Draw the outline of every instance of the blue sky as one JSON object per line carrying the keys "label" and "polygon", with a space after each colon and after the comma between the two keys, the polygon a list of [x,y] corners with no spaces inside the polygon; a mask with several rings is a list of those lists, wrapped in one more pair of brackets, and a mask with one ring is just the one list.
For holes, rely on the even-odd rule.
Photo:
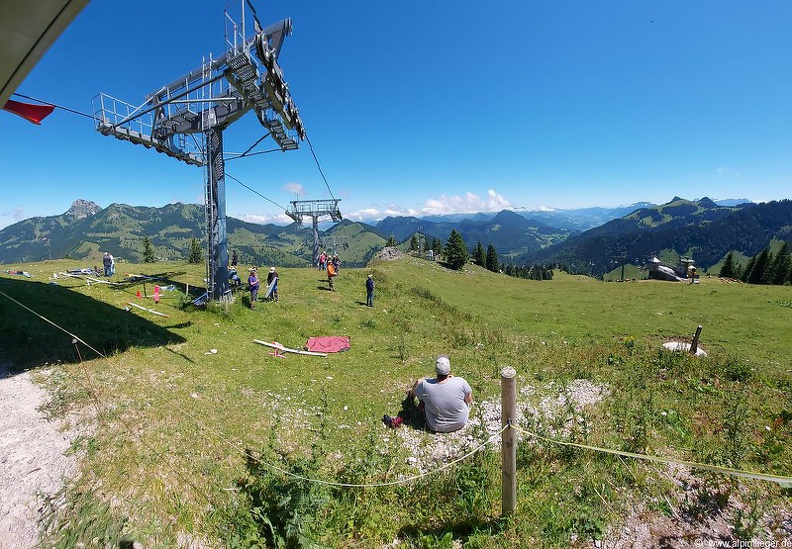
{"label": "blue sky", "polygon": [[[643,201],[666,202],[676,195],[686,198],[745,198],[758,201],[788,199],[792,167],[792,63],[791,2],[717,0],[645,2],[572,0],[442,1],[315,1],[253,2],[265,26],[290,16],[294,33],[285,40],[279,61],[332,191],[347,219],[372,221],[387,216],[526,209],[613,206]],[[201,64],[202,57],[223,52],[223,1],[93,0],[16,91],[90,114],[92,97],[101,91],[133,104],[142,104],[144,96]],[[79,197],[106,207],[113,202],[148,206],[203,201],[203,171],[150,150],[98,134],[89,119],[57,109],[39,128],[5,112],[0,113],[0,163],[3,167],[0,228],[28,217],[61,214]],[[322,199],[331,196],[305,143],[299,150],[260,155],[227,163],[227,172],[284,208],[293,199]],[[227,214],[256,222],[282,219],[282,209],[228,179]],[[265,133],[251,113],[224,132],[226,152],[243,151]]]}

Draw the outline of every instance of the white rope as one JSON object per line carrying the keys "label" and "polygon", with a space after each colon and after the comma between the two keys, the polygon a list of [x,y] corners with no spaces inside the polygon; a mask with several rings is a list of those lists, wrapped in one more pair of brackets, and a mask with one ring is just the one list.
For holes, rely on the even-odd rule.
{"label": "white rope", "polygon": [[673,464],[706,470],[717,473],[726,474],[739,477],[774,482],[786,485],[792,484],[792,477],[765,474],[725,467],[682,460],[677,460],[650,455],[629,452],[551,439],[523,429],[515,425],[510,425],[520,432],[537,439],[554,444],[567,446],[604,453],[666,464]]}
{"label": "white rope", "polygon": [[258,463],[262,465],[294,478],[308,482],[331,486],[369,488],[382,487],[405,484],[442,471],[466,459],[479,451],[492,442],[494,438],[500,435],[503,431],[510,426],[506,425],[498,432],[494,434],[484,442],[469,452],[456,459],[441,466],[436,469],[395,481],[376,483],[361,484],[343,483],[311,478],[292,473],[276,466],[266,463],[251,456]]}

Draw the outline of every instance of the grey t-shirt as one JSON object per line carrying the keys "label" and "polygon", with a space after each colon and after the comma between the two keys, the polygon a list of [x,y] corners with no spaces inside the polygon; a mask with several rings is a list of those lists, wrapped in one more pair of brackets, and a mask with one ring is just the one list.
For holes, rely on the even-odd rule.
{"label": "grey t-shirt", "polygon": [[449,377],[439,384],[436,379],[425,379],[415,388],[415,393],[419,400],[424,403],[426,418],[429,428],[437,432],[450,432],[461,428],[467,423],[469,412],[469,406],[464,400],[465,396],[472,393],[472,389],[462,377]]}

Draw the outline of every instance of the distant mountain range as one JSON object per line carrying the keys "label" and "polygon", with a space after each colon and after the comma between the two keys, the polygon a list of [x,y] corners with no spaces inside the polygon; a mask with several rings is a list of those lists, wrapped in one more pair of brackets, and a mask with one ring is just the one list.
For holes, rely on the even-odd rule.
{"label": "distant mountain range", "polygon": [[[612,207],[593,207],[574,209],[549,209],[535,210],[523,209],[511,210],[527,219],[543,223],[547,226],[582,232],[603,225],[609,221],[623,217],[639,209],[654,207],[658,205],[648,202],[639,202],[634,204]],[[463,220],[482,221],[487,221],[496,216],[498,212],[490,213],[437,215],[420,217],[421,220],[436,222],[459,222]],[[729,207],[751,202],[747,199],[726,199],[714,201],[716,205]]]}
{"label": "distant mountain range", "polygon": [[706,269],[719,262],[732,250],[744,256],[754,256],[774,241],[792,241],[792,201],[786,200],[759,204],[739,203],[733,206],[721,206],[706,197],[696,202],[674,197],[671,202],[663,205],[639,209],[626,216],[569,238],[555,246],[545,248],[528,257],[521,257],[518,262],[560,263],[568,266],[573,271],[602,275],[623,262],[640,264],[650,255],[661,255],[665,252],[694,259],[699,267]]}
{"label": "distant mountain range", "polygon": [[[101,261],[101,253],[106,250],[120,259],[142,261],[143,239],[149,237],[156,256],[160,258],[182,259],[187,257],[192,237],[202,240],[204,233],[204,208],[200,205],[176,203],[159,208],[113,204],[103,209],[94,203],[77,200],[66,213],[58,216],[29,218],[0,230],[0,262],[12,263],[35,261],[52,258],[70,258],[96,263]],[[227,224],[228,237],[238,246],[242,258],[259,263],[297,264],[304,263],[305,241],[302,232],[295,226],[260,225],[229,218]],[[265,246],[266,242],[272,242],[273,246]]]}
{"label": "distant mountain range", "polygon": [[[600,274],[610,271],[616,262],[642,262],[646,256],[664,251],[693,257],[702,268],[718,263],[730,250],[753,256],[774,240],[790,240],[792,205],[788,200],[757,205],[743,200],[713,201],[705,197],[695,202],[676,197],[664,205],[642,203],[616,208],[540,211],[505,211],[489,214],[481,213],[469,216],[389,217],[373,225],[343,221],[320,233],[323,248],[340,253],[347,266],[363,266],[393,236],[403,249],[415,233],[446,243],[452,229],[460,233],[471,251],[478,241],[486,248],[493,244],[502,261],[518,265],[562,263],[572,271]],[[120,258],[142,262],[144,237],[148,237],[158,258],[186,259],[192,238],[204,239],[204,210],[202,205],[176,203],[159,208],[113,204],[104,209],[91,202],[79,199],[61,216],[30,218],[0,230],[0,263],[18,263],[65,257],[94,264],[100,262],[101,252],[107,249]],[[297,266],[309,265],[312,252],[312,230],[294,225],[255,224],[228,217],[227,228],[229,251],[237,250],[242,264]]]}

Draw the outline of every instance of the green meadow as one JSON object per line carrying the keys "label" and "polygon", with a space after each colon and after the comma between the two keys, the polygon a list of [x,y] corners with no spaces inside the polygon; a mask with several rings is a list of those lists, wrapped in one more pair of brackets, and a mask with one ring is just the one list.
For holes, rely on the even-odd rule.
{"label": "green meadow", "polygon": [[[715,517],[726,539],[784,539],[791,535],[792,486],[619,457],[519,435],[517,512],[502,518],[500,455],[490,413],[499,410],[501,369],[516,368],[521,429],[550,439],[788,477],[792,476],[792,292],[789,287],[745,285],[703,277],[698,285],[654,281],[608,282],[557,272],[551,282],[515,279],[472,266],[453,272],[438,263],[407,257],[358,269],[343,268],[331,293],[320,270],[280,268],[280,302],[260,301],[252,311],[243,285],[230,305],[192,306],[205,268],[183,263],[119,264],[111,285],[51,275],[77,265],[69,259],[3,268],[29,271],[31,278],[0,273],[0,332],[3,354],[18,370],[31,369],[53,395],[45,411],[80,430],[72,449],[80,458],[80,472],[46,508],[47,547],[116,546],[137,542],[146,547],[571,547],[589,547],[597,540],[628,540],[636,519],[672,539],[691,540],[699,533],[715,532]],[[448,353],[454,373],[467,378],[476,395],[471,424],[463,436],[435,435],[412,425],[389,431],[380,419],[401,409],[405,390],[417,377],[432,374],[435,356]],[[253,339],[302,347],[310,336],[348,335],[351,349],[324,357],[276,354]],[[661,350],[667,341],[689,342],[699,324],[704,358]],[[374,273],[375,308],[364,307],[366,274]],[[125,274],[148,274],[158,281],[125,282]],[[481,450],[439,472],[438,468],[486,443]],[[163,289],[159,303],[152,300],[155,282]]]}

